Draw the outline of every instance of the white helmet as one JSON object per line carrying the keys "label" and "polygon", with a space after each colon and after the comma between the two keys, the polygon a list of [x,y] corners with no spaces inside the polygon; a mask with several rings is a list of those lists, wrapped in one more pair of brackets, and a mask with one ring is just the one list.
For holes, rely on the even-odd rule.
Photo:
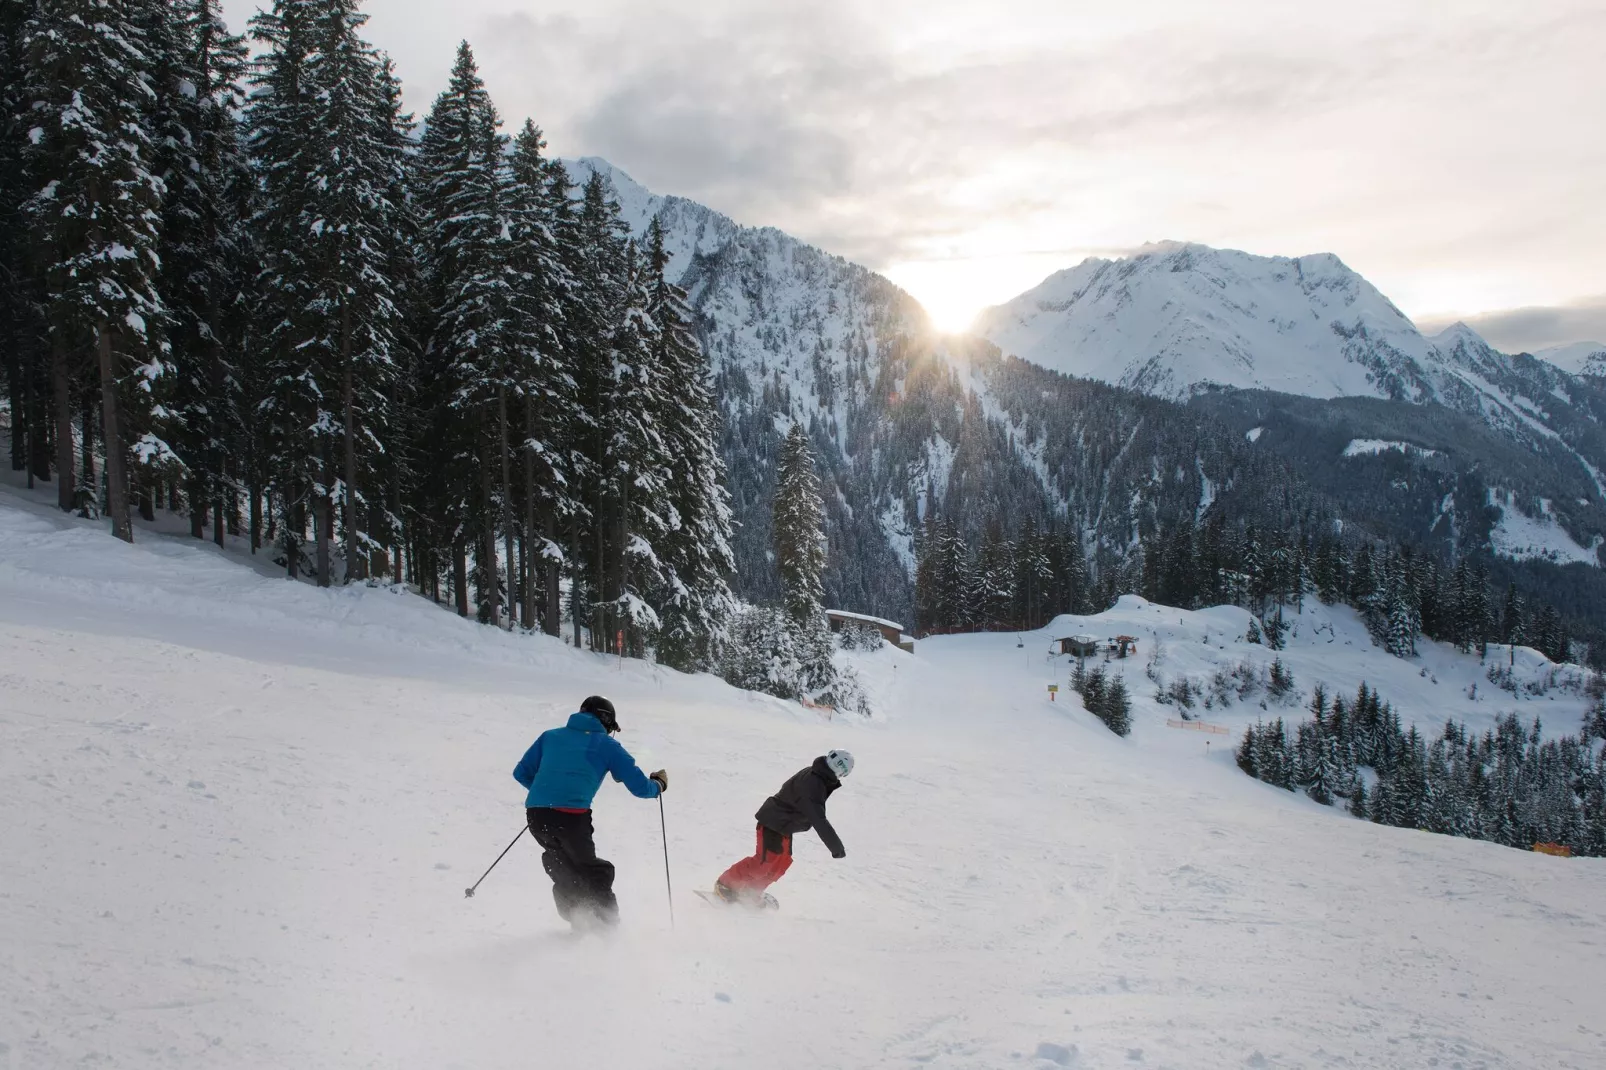
{"label": "white helmet", "polygon": [[826,756],[827,765],[839,780],[850,774],[854,767],[854,759],[851,753],[845,750],[837,750],[833,749]]}

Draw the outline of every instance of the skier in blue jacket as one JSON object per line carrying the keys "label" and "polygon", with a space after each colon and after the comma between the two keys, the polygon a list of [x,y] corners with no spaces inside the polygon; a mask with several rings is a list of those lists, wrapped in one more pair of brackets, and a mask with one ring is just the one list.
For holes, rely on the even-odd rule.
{"label": "skier in blue jacket", "polygon": [[541,733],[514,769],[513,776],[527,791],[527,821],[532,834],[543,849],[542,864],[553,883],[553,897],[560,916],[577,927],[598,923],[612,924],[618,921],[618,906],[612,889],[615,867],[596,855],[591,805],[605,775],[611,775],[639,798],[657,798],[667,787],[667,773],[661,770],[645,776],[626,749],[611,737],[620,730],[613,704],[603,696],[590,696],[564,726]]}

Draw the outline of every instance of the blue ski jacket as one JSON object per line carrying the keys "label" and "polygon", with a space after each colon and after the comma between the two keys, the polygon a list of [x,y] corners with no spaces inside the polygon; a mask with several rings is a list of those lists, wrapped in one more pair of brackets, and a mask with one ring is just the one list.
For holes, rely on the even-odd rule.
{"label": "blue ski jacket", "polygon": [[589,809],[605,775],[610,774],[637,797],[651,799],[661,794],[658,784],[646,776],[623,746],[609,736],[598,719],[589,713],[574,713],[563,728],[550,729],[539,736],[514,769],[513,776],[528,791],[526,806],[530,808]]}

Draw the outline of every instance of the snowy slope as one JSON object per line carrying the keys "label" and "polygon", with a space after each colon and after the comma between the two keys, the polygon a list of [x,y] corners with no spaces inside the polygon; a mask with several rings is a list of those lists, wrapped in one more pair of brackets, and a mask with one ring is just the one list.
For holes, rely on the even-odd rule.
{"label": "snowy slope", "polygon": [[1180,400],[1207,386],[1267,389],[1315,397],[1362,395],[1416,400],[1431,392],[1427,380],[1433,349],[1408,319],[1374,287],[1330,253],[1297,258],[1263,257],[1191,243],[1168,242],[1147,246],[1128,259],[1092,258],[1058,273],[1008,303],[985,310],[972,328],[1007,352],[1049,368]]}
{"label": "snowy slope", "polygon": [[1597,377],[1606,376],[1606,344],[1587,341],[1537,350],[1533,355],[1569,373]]}
{"label": "snowy slope", "polygon": [[[865,657],[861,667],[887,715],[873,726],[838,723],[721,685],[482,628],[386,588],[318,589],[262,574],[203,543],[150,536],[126,547],[89,525],[0,489],[0,764],[8,817],[0,826],[0,1054],[14,1067],[649,1067],[660,1068],[1065,1067],[1600,1067],[1606,1038],[1588,994],[1606,987],[1606,863],[1557,859],[1363,823],[1245,778],[1206,736],[1167,729],[1138,672],[1158,635],[1164,672],[1206,672],[1211,659],[1270,656],[1236,642],[1237,611],[1183,614],[1130,599],[1105,616],[1056,626],[1138,634],[1136,731],[1128,741],[1109,735],[1065,691],[1050,705],[1045,684],[1066,681],[1067,666],[1043,654],[1053,633],[950,637]],[[469,902],[461,894],[521,825],[521,793],[507,773],[532,736],[599,689],[619,702],[627,746],[673,776],[665,807],[677,919],[667,914],[656,808],[607,786],[597,801],[598,843],[617,864],[624,923],[612,938],[571,938],[554,916],[535,849],[521,842]],[[830,808],[850,853],[840,863],[803,836],[776,915],[724,915],[689,895],[751,845],[753,808],[789,773],[829,746],[850,746],[859,765]],[[1354,623],[1337,614],[1299,631],[1285,657],[1303,687],[1322,675],[1346,690],[1364,675],[1407,712],[1428,720],[1480,709],[1437,647],[1415,669],[1355,644]],[[1562,725],[1565,700],[1524,701]]]}

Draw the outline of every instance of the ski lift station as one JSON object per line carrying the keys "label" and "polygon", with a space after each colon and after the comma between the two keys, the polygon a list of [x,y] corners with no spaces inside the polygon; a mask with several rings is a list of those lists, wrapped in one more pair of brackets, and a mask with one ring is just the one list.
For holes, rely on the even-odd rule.
{"label": "ski lift station", "polygon": [[1084,659],[1098,654],[1101,641],[1097,637],[1082,634],[1060,638],[1055,641],[1059,646],[1058,653]]}
{"label": "ski lift station", "polygon": [[1136,652],[1138,640],[1135,636],[1121,635],[1106,639],[1084,634],[1078,634],[1072,636],[1059,638],[1053,641],[1057,646],[1057,653],[1083,659],[1097,656],[1103,648],[1108,655],[1118,658],[1125,658]]}
{"label": "ski lift station", "polygon": [[832,633],[840,632],[846,623],[853,622],[877,629],[887,642],[907,652],[913,652],[915,642],[914,638],[906,634],[902,625],[892,621],[867,615],[827,608],[826,612]]}

